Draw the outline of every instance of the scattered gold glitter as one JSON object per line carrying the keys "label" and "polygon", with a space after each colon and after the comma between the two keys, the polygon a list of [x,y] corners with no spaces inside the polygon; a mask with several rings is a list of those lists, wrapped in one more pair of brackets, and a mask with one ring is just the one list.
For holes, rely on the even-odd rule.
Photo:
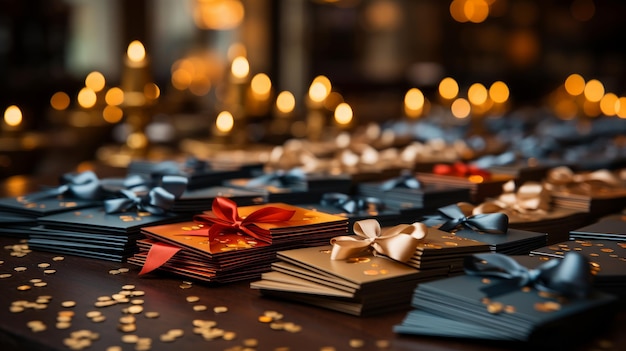
{"label": "scattered gold glitter", "polygon": [[365,270],[362,272],[366,275],[372,276],[374,275],[378,275],[380,271],[371,269],[369,270]]}
{"label": "scattered gold glitter", "polygon": [[545,302],[541,302],[537,303],[536,302],[534,306],[535,310],[542,312],[553,312],[558,310],[562,307],[559,303],[551,301],[547,301]]}
{"label": "scattered gold glitter", "polygon": [[135,323],[136,319],[133,315],[126,315],[119,318],[119,323],[124,324],[131,324]]}
{"label": "scattered gold glitter", "polygon": [[507,313],[511,314],[516,312],[516,310],[515,306],[511,305],[506,305],[504,308],[504,312]]}
{"label": "scattered gold glitter", "polygon": [[480,281],[484,284],[489,284],[491,282],[490,279],[486,278],[484,278]]}
{"label": "scattered gold glitter", "polygon": [[193,308],[194,311],[198,312],[205,311],[207,310],[207,306],[205,305],[194,305]]}
{"label": "scattered gold glitter", "polygon": [[27,267],[19,266],[20,267],[16,267],[13,269],[17,272],[22,272],[27,270]]}
{"label": "scattered gold glitter", "polygon": [[259,322],[265,323],[269,323],[273,321],[273,318],[269,316],[265,315],[263,315],[258,317]]}
{"label": "scattered gold glitter", "polygon": [[31,286],[29,285],[21,285],[17,287],[17,290],[23,291],[30,290],[31,288]]}
{"label": "scattered gold glitter", "polygon": [[39,266],[37,267],[42,268],[47,268],[51,265],[48,263],[41,263],[37,265]]}
{"label": "scattered gold glitter", "polygon": [[138,336],[134,334],[124,334],[126,335],[122,335],[121,340],[123,343],[134,344],[139,340],[139,336]]}
{"label": "scattered gold glitter", "polygon": [[121,273],[120,271],[116,269],[111,269],[113,270],[109,270],[108,273],[112,275],[116,275]]}
{"label": "scattered gold glitter", "polygon": [[133,305],[129,307],[128,308],[128,312],[132,314],[138,314],[142,312],[143,312],[143,307],[140,305]]}
{"label": "scattered gold glitter", "polygon": [[76,303],[75,301],[63,301],[61,304],[62,306],[68,308],[73,307],[77,304]]}
{"label": "scattered gold glitter", "polygon": [[27,326],[31,329],[32,332],[39,332],[43,331],[47,329],[46,325],[41,321],[37,320],[35,320],[27,322]]}
{"label": "scattered gold glitter", "polygon": [[46,274],[52,274],[56,273],[56,270],[54,269],[48,269],[43,271],[45,275]]}
{"label": "scattered gold glitter", "polygon": [[135,289],[135,285],[130,284],[122,286],[122,290],[133,290]]}
{"label": "scattered gold glitter", "polygon": [[12,276],[12,274],[4,273],[5,274],[0,274],[0,279],[4,279],[8,278]]}

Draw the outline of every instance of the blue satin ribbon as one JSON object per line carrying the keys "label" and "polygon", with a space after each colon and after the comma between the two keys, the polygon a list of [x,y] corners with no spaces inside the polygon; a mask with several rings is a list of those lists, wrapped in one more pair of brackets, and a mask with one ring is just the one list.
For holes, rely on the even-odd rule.
{"label": "blue satin ribbon", "polygon": [[466,274],[487,277],[496,277],[504,280],[485,286],[481,290],[491,297],[507,293],[526,286],[534,287],[538,290],[567,297],[585,298],[591,290],[593,278],[589,261],[584,255],[578,252],[571,251],[566,253],[562,259],[555,258],[547,261],[533,270],[523,266],[510,256],[497,253],[474,254],[465,257],[464,266]]}
{"label": "blue satin ribbon", "polygon": [[279,170],[272,172],[250,179],[247,183],[246,187],[256,187],[273,186],[281,188],[289,187],[295,185],[303,185],[306,181],[306,174],[301,168],[294,168],[287,171],[283,170]]}
{"label": "blue satin ribbon", "polygon": [[397,188],[402,188],[417,189],[421,188],[421,184],[417,178],[416,178],[412,172],[408,171],[403,171],[401,175],[395,178],[393,178],[384,182],[380,185],[381,190],[386,191],[391,190]]}
{"label": "blue satin ribbon", "polygon": [[57,187],[48,189],[34,195],[27,196],[28,201],[32,201],[64,195],[67,195],[75,198],[89,200],[97,200],[102,198],[103,194],[102,195],[100,180],[94,172],[88,171],[78,173],[67,173],[61,176],[61,185]]}
{"label": "blue satin ribbon", "polygon": [[166,175],[162,177],[161,183],[147,191],[134,191],[130,189],[122,189],[118,192],[122,197],[104,200],[105,213],[113,213],[124,212],[133,209],[144,211],[157,215],[165,214],[172,206],[177,198],[181,196],[186,189],[187,181],[187,177]]}
{"label": "blue satin ribbon", "polygon": [[438,209],[438,211],[450,219],[442,224],[439,228],[440,230],[449,232],[459,227],[464,226],[472,230],[495,234],[502,234],[508,232],[508,216],[503,213],[494,213],[478,214],[466,217],[457,204],[453,204]]}
{"label": "blue satin ribbon", "polygon": [[187,158],[182,165],[178,162],[174,161],[165,161],[157,163],[151,167],[149,173],[157,175],[183,175],[186,173],[192,173],[199,172],[203,171],[208,168],[209,164],[205,161],[192,156]]}
{"label": "blue satin ribbon", "polygon": [[325,206],[328,206],[340,209],[350,214],[354,214],[364,210],[373,209],[377,211],[382,211],[385,207],[383,201],[377,198],[373,197],[350,196],[342,193],[327,193],[322,195],[321,204]]}

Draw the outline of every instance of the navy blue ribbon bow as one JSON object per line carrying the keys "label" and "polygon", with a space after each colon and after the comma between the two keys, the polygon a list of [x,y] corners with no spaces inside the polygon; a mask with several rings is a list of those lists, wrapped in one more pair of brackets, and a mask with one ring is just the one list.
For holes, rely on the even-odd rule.
{"label": "navy blue ribbon bow", "polygon": [[122,197],[104,200],[105,213],[117,213],[135,209],[157,215],[165,214],[172,206],[177,198],[181,196],[185,190],[188,181],[186,177],[178,176],[163,176],[160,184],[146,191],[140,191],[128,189],[121,189],[119,193]]}
{"label": "navy blue ribbon bow", "polygon": [[412,172],[408,171],[403,171],[401,175],[397,177],[391,179],[384,182],[380,186],[381,190],[386,191],[391,190],[395,188],[402,188],[417,189],[421,188],[421,184]]}
{"label": "navy blue ribbon bow", "polygon": [[250,179],[247,183],[246,187],[256,187],[273,186],[281,188],[289,187],[295,185],[303,185],[306,181],[306,174],[301,168],[294,168],[289,170],[279,170],[272,172]]}
{"label": "navy blue ribbon bow", "polygon": [[79,173],[67,173],[61,176],[60,185],[54,188],[47,189],[35,195],[27,196],[28,200],[32,201],[64,195],[80,199],[91,200],[96,200],[102,198],[101,186],[100,181],[96,174],[92,171],[86,171]]}
{"label": "navy blue ribbon bow", "polygon": [[533,287],[538,290],[566,297],[584,298],[591,291],[593,278],[589,261],[582,253],[572,251],[565,254],[563,259],[555,258],[547,261],[533,270],[523,266],[510,256],[497,253],[488,253],[465,256],[464,266],[466,274],[471,275],[502,278],[502,280],[480,289],[490,297],[500,295],[527,286]]}
{"label": "navy blue ribbon bow", "polygon": [[372,210],[379,211],[384,209],[384,203],[380,199],[373,197],[364,197],[358,196],[354,197],[341,193],[327,193],[322,196],[321,203],[323,205],[340,209],[350,214],[354,214],[364,210]]}
{"label": "navy blue ribbon bow", "polygon": [[462,226],[466,227],[473,230],[478,231],[495,234],[502,234],[508,232],[508,216],[503,213],[493,213],[479,214],[468,216],[464,214],[458,205],[454,204],[437,209],[441,213],[450,219],[442,224],[439,228],[440,230],[449,232]]}

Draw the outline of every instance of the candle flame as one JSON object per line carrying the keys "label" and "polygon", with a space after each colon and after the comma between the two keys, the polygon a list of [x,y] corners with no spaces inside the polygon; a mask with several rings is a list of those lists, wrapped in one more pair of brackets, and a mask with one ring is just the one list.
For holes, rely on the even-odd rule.
{"label": "candle flame", "polygon": [[234,126],[234,119],[231,113],[227,111],[223,111],[217,116],[216,121],[216,125],[217,129],[221,132],[227,133],[227,132],[231,131]]}
{"label": "candle flame", "polygon": [[22,121],[22,113],[18,106],[14,105],[10,105],[5,111],[4,116],[4,120],[6,124],[10,126],[15,127],[20,125]]}
{"label": "candle flame", "polygon": [[447,78],[442,79],[439,85],[438,89],[440,94],[442,98],[450,100],[450,99],[454,99],[457,95],[459,91],[459,87],[458,83],[454,79],[450,77],[445,77]]}
{"label": "candle flame", "polygon": [[145,59],[146,53],[145,49],[143,45],[140,41],[136,40],[130,43],[127,50],[127,54],[129,59],[134,62],[139,62]]}
{"label": "candle flame", "polygon": [[231,66],[231,73],[237,78],[244,78],[248,76],[249,72],[249,64],[248,60],[244,57],[243,56],[239,56],[234,59]]}
{"label": "candle flame", "polygon": [[259,97],[268,98],[271,91],[272,85],[271,80],[267,74],[263,73],[259,73],[252,78],[251,83],[251,88],[254,94],[258,95]]}

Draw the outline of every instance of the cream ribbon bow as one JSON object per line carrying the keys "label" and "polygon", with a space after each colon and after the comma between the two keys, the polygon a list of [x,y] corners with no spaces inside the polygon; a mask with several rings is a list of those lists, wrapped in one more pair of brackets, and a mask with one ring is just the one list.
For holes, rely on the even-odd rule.
{"label": "cream ribbon bow", "polygon": [[331,260],[341,260],[357,256],[370,247],[376,252],[398,261],[405,262],[409,260],[415,252],[420,240],[426,236],[427,232],[427,226],[422,223],[416,222],[412,224],[402,224],[391,227],[381,228],[380,223],[375,219],[365,219],[354,223],[353,229],[356,236],[339,236],[331,239],[332,248],[331,255]]}
{"label": "cream ribbon bow", "polygon": [[607,169],[602,169],[591,172],[584,172],[576,173],[566,166],[562,166],[560,167],[555,167],[548,172],[546,181],[553,190],[578,190],[586,194],[591,194],[601,188],[612,188],[619,187],[621,183],[619,178]]}

